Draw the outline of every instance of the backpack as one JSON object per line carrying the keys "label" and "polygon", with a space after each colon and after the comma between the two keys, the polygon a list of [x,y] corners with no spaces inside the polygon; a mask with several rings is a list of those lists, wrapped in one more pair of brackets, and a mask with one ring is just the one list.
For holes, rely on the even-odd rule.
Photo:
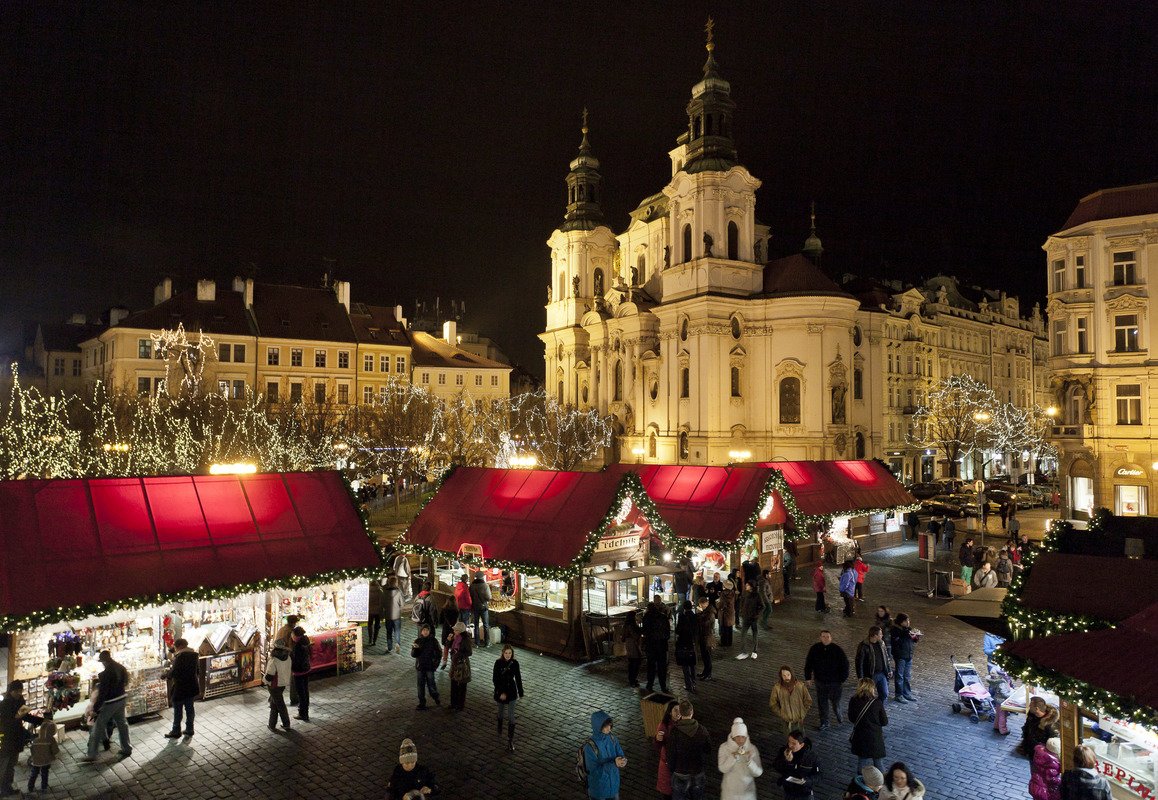
{"label": "backpack", "polygon": [[586,786],[588,778],[588,773],[586,765],[584,750],[589,744],[598,757],[598,750],[593,739],[589,736],[585,741],[581,743],[576,753],[575,774],[578,782]]}
{"label": "backpack", "polygon": [[426,610],[428,598],[416,599],[413,605],[411,615],[411,621],[417,624],[420,624],[426,621],[427,615]]}

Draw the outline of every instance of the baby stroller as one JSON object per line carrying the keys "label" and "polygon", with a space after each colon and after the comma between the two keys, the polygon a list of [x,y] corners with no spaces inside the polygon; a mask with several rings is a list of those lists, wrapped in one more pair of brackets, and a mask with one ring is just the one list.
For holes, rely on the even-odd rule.
{"label": "baby stroller", "polygon": [[977,724],[982,717],[992,721],[995,717],[995,710],[989,690],[971,662],[958,662],[951,656],[952,665],[955,673],[954,690],[961,701],[952,703],[952,711],[957,714],[968,708],[970,721]]}

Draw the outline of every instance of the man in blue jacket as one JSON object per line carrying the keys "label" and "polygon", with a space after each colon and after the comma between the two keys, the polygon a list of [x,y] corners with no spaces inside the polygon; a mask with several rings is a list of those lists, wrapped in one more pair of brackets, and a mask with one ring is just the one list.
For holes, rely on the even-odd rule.
{"label": "man in blue jacket", "polygon": [[616,737],[611,734],[613,725],[611,717],[605,711],[595,711],[591,717],[592,736],[590,741],[584,744],[584,757],[587,774],[587,785],[588,797],[594,800],[619,800],[620,777],[619,770],[626,766],[627,761],[623,750]]}

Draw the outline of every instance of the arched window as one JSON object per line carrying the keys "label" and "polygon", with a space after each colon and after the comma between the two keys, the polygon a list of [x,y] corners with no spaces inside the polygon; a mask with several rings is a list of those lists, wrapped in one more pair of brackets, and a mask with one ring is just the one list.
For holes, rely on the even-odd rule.
{"label": "arched window", "polygon": [[854,437],[855,445],[855,459],[864,459],[866,456],[866,444],[864,434],[860,432],[857,432]]}
{"label": "arched window", "polygon": [[858,367],[853,369],[853,396],[855,400],[863,400],[863,370]]}
{"label": "arched window", "polygon": [[737,398],[741,397],[740,368],[737,366],[731,366],[730,373],[731,397]]}
{"label": "arched window", "polygon": [[584,405],[586,405],[588,401],[589,397],[589,389],[588,384],[584,382],[581,389],[581,400]]}
{"label": "arched window", "polygon": [[683,261],[688,263],[692,258],[692,232],[690,224],[685,224],[683,228],[682,235]]}
{"label": "arched window", "polygon": [[587,196],[589,201],[593,203],[596,202],[596,188],[593,184],[587,187]]}
{"label": "arched window", "polygon": [[679,460],[687,460],[690,453],[688,435],[686,431],[681,431],[678,438],[679,446]]}
{"label": "arched window", "polygon": [[729,221],[727,229],[727,249],[728,259],[733,260],[739,260],[739,232],[738,227],[734,221]]}
{"label": "arched window", "polygon": [[693,127],[693,139],[697,139],[700,138],[701,132],[701,117],[697,116],[694,120]]}
{"label": "arched window", "polygon": [[688,339],[689,331],[689,325],[688,320],[685,316],[681,321],[679,329],[679,335],[680,341],[685,341]]}
{"label": "arched window", "polygon": [[558,283],[558,287],[555,299],[559,301],[565,299],[566,281],[566,275],[562,271],[559,275]]}
{"label": "arched window", "polygon": [[575,203],[575,190],[574,186],[570,186],[568,193],[569,199],[569,203]]}
{"label": "arched window", "polygon": [[650,433],[648,439],[648,458],[657,458],[657,441],[655,433]]}
{"label": "arched window", "polygon": [[637,264],[636,266],[638,274],[638,278],[641,278],[646,275],[646,257],[644,254],[640,254],[637,259]]}
{"label": "arched window", "polygon": [[557,399],[560,406],[564,404],[564,383],[561,379],[558,383],[557,392]]}
{"label": "arched window", "polygon": [[604,293],[604,274],[602,268],[595,268],[593,275],[594,296],[597,298],[602,297]]}
{"label": "arched window", "polygon": [[622,361],[616,361],[614,369],[613,382],[613,399],[616,401],[622,401],[623,371],[623,365]]}
{"label": "arched window", "polygon": [[799,424],[801,420],[801,388],[800,379],[795,377],[786,377],[780,380],[779,391],[779,419],[781,424]]}
{"label": "arched window", "polygon": [[582,202],[585,198],[584,185],[580,183],[577,188],[577,194],[578,200]]}
{"label": "arched window", "polygon": [[680,398],[688,398],[690,395],[690,371],[688,367],[682,367],[680,370]]}
{"label": "arched window", "polygon": [[709,114],[706,118],[706,135],[709,136],[713,135],[714,131],[714,116]]}
{"label": "arched window", "polygon": [[739,317],[733,316],[730,321],[731,334],[734,339],[739,340],[742,335],[742,329]]}

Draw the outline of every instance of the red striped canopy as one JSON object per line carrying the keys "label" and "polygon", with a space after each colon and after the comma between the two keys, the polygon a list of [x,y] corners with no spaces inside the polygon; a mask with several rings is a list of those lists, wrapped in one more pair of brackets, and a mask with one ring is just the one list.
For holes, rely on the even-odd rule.
{"label": "red striped canopy", "polygon": [[336,471],[280,474],[0,481],[0,616],[13,617],[143,597],[174,595],[203,587],[229,589],[258,582],[380,566],[379,553],[368,536],[350,494]]}
{"label": "red striped canopy", "polygon": [[815,461],[767,462],[756,466],[779,470],[783,475],[801,512],[813,516],[829,515],[846,516],[873,509],[888,509],[915,505],[917,501],[880,462],[873,460],[849,460],[845,461]]}

